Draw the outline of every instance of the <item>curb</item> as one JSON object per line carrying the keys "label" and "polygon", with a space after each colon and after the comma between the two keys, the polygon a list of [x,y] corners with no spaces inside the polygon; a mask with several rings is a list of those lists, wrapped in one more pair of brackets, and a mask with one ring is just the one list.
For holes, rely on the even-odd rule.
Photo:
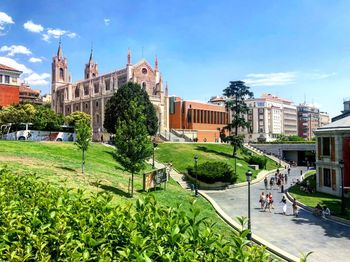
{"label": "curb", "polygon": [[[299,258],[292,255],[277,247],[271,243],[256,235],[252,233],[252,241],[258,244],[266,247],[268,251],[269,251],[273,254],[287,261],[296,262],[301,260]],[[219,216],[230,226],[236,230],[239,231],[241,226],[236,222],[222,210],[220,206],[209,196],[205,193],[199,190],[198,192],[211,204]]]}
{"label": "curb", "polygon": [[[331,215],[326,217],[328,218],[327,219],[331,221],[340,223],[344,224],[348,226],[350,226],[350,221],[342,218]],[[296,201],[298,206],[312,213],[314,210],[314,208],[308,206],[298,201]],[[287,190],[285,193],[290,202],[293,202],[293,198]]]}

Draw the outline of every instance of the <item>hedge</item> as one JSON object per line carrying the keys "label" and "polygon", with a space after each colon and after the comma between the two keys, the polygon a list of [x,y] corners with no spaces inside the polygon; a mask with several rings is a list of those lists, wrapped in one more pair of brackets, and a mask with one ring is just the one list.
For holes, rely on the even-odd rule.
{"label": "hedge", "polygon": [[199,180],[203,182],[211,184],[217,182],[226,182],[234,184],[237,180],[237,176],[235,176],[233,171],[227,163],[223,162],[217,162],[219,161],[215,162],[206,162],[198,165],[197,170],[192,166],[189,166],[187,169],[188,174],[193,177],[195,177],[197,172],[198,181]]}

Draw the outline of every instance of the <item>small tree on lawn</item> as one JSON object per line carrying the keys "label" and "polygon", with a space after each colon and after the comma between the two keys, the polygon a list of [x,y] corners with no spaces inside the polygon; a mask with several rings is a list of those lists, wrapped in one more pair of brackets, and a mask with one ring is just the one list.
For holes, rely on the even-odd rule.
{"label": "small tree on lawn", "polygon": [[[250,87],[246,86],[243,81],[231,81],[229,86],[223,90],[223,95],[227,96],[226,104],[226,108],[232,112],[232,122],[225,127],[230,131],[230,136],[226,137],[226,141],[228,141],[232,144],[234,148],[233,153],[235,160],[235,176],[237,168],[236,162],[236,156],[237,148],[241,147],[244,141],[242,135],[238,135],[238,131],[239,127],[245,128],[249,128],[249,123],[246,119],[246,116],[249,110],[248,106],[245,102],[246,99],[253,97],[253,92],[249,91]],[[232,130],[234,132],[232,135]]]}
{"label": "small tree on lawn", "polygon": [[117,119],[116,128],[115,144],[116,148],[116,160],[132,175],[131,184],[131,197],[133,197],[134,185],[134,174],[139,173],[145,166],[145,160],[149,158],[152,154],[152,145],[146,124],[144,110],[143,106],[137,103],[137,99],[130,101],[129,105],[122,112]]}
{"label": "small tree on lawn", "polygon": [[76,141],[75,143],[82,152],[82,173],[84,176],[85,158],[85,152],[87,151],[92,138],[92,130],[89,122],[84,119],[80,119],[82,120],[77,121],[75,126],[76,136]]}

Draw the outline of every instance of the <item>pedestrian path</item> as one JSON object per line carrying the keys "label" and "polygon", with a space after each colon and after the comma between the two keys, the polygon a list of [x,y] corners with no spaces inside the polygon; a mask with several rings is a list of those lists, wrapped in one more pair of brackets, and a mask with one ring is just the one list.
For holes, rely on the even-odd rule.
{"label": "pedestrian path", "polygon": [[[316,217],[308,211],[301,209],[297,218],[292,215],[292,209],[290,201],[288,204],[287,215],[282,215],[282,203],[279,203],[283,195],[280,190],[274,189],[265,191],[264,181],[262,181],[251,186],[251,214],[252,232],[267,241],[281,249],[295,256],[300,257],[301,253],[313,252],[307,261],[350,261],[350,256],[347,249],[350,245],[350,227],[336,222]],[[247,187],[229,189],[222,191],[203,191],[213,199],[222,209],[225,213],[231,217],[242,216],[247,216]],[[274,201],[274,208],[271,213],[260,210],[259,196],[262,191],[267,192],[272,192]],[[306,172],[306,168],[292,168],[287,187],[289,186],[291,181],[300,178],[300,171]]]}

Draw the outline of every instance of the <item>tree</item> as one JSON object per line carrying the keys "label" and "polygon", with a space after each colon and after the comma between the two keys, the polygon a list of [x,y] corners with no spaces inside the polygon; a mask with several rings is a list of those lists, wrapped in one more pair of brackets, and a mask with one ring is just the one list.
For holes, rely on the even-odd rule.
{"label": "tree", "polygon": [[52,109],[45,106],[37,106],[36,108],[36,112],[35,117],[34,117],[32,122],[34,126],[34,129],[50,131],[56,131],[60,129],[60,127],[64,122],[64,118],[62,114],[56,114]]}
{"label": "tree", "polygon": [[121,115],[124,110],[127,110],[131,100],[135,100],[136,104],[143,107],[143,113],[145,116],[144,122],[147,127],[148,133],[150,136],[154,136],[158,129],[158,120],[155,109],[149,98],[149,96],[146,91],[147,90],[142,89],[140,85],[136,83],[129,82],[124,85],[120,87],[117,91],[110,99],[106,104],[104,126],[109,133],[114,134],[116,131],[116,126],[117,120]]}
{"label": "tree", "polygon": [[88,114],[84,112],[78,111],[76,111],[72,113],[65,117],[65,121],[68,125],[73,126],[75,126],[78,121],[82,119],[83,119],[87,122],[90,122],[91,120],[91,116]]}
{"label": "tree", "polygon": [[152,154],[152,145],[146,125],[144,110],[143,106],[139,104],[140,100],[135,97],[135,100],[131,100],[129,104],[119,115],[116,125],[115,141],[116,151],[116,160],[132,175],[131,186],[131,197],[133,197],[134,185],[134,175],[142,170],[145,166],[145,160],[149,158]]}
{"label": "tree", "polygon": [[31,104],[20,104],[16,105],[13,105],[2,108],[0,112],[0,123],[10,123],[15,124],[24,123],[28,123],[33,121],[35,117],[37,110],[35,106]]}
{"label": "tree", "polygon": [[[231,81],[229,86],[223,90],[223,94],[227,97],[226,104],[226,108],[232,112],[232,122],[225,127],[230,131],[230,136],[226,137],[226,141],[228,141],[234,146],[233,154],[235,161],[235,176],[237,171],[236,158],[237,148],[242,146],[243,141],[243,137],[238,135],[238,128],[240,127],[245,128],[249,128],[249,123],[246,119],[246,116],[249,110],[248,106],[245,102],[246,99],[253,97],[253,92],[249,91],[250,87],[246,86],[243,81]],[[232,130],[235,132],[232,135]]]}
{"label": "tree", "polygon": [[77,120],[75,128],[76,134],[76,141],[75,143],[82,152],[82,173],[84,176],[85,158],[85,152],[87,151],[92,138],[92,130],[89,122],[84,119],[82,119],[78,121]]}

